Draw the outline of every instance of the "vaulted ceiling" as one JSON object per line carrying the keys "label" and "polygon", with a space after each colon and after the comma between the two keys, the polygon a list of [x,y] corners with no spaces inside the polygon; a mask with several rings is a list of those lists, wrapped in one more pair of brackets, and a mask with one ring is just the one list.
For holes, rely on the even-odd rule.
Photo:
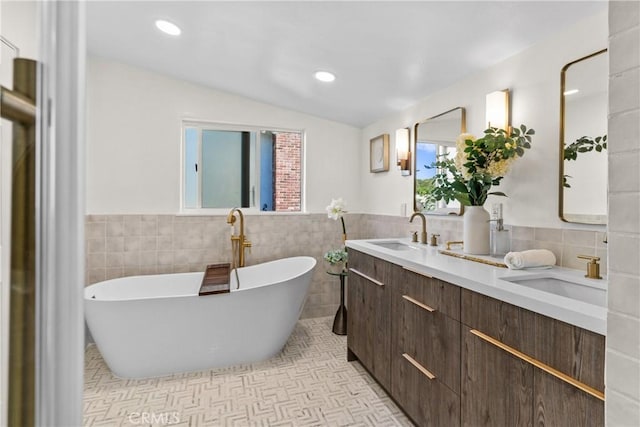
{"label": "vaulted ceiling", "polygon": [[[361,127],[404,108],[466,76],[499,62],[607,7],[607,1],[470,1],[374,1],[259,1],[255,2],[237,1],[88,1],[87,7],[88,54],[104,57],[278,106]],[[182,35],[175,37],[160,33],[153,23],[158,19],[167,19],[182,28]],[[337,76],[333,83],[319,82],[312,77],[317,70],[331,71]]]}

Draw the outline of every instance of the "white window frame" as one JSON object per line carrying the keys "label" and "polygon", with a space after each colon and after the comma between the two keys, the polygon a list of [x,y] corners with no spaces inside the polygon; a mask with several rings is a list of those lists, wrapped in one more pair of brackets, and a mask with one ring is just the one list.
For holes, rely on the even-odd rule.
{"label": "white window frame", "polygon": [[[306,199],[305,195],[306,183],[306,132],[302,129],[290,129],[271,126],[261,126],[225,123],[196,119],[183,119],[181,123],[180,164],[180,180],[179,203],[180,209],[179,214],[186,215],[225,215],[234,207],[222,208],[202,208],[202,175],[200,174],[202,161],[201,138],[203,129],[210,130],[245,132],[251,132],[257,135],[255,149],[255,161],[252,166],[255,176],[255,185],[251,197],[253,206],[241,208],[244,213],[259,215],[264,214],[301,214],[306,212]],[[260,176],[259,171],[260,161],[259,136],[262,131],[289,133],[299,133],[301,137],[301,147],[300,160],[301,164],[300,185],[300,211],[261,211],[255,201],[260,196]],[[185,208],[185,161],[186,147],[185,132],[187,128],[198,128],[198,168],[197,208]]]}

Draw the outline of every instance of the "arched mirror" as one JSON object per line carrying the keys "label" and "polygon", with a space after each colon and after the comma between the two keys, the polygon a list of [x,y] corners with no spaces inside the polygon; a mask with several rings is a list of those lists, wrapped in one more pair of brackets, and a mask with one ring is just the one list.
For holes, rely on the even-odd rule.
{"label": "arched mirror", "polygon": [[607,143],[608,53],[605,49],[567,64],[561,71],[560,174],[559,179],[559,215],[563,221],[590,224],[607,224]]}
{"label": "arched mirror", "polygon": [[452,201],[447,204],[443,201],[435,201],[431,195],[433,187],[433,179],[437,170],[428,168],[436,159],[438,155],[456,156],[456,140],[460,134],[466,131],[465,108],[458,107],[429,118],[415,124],[414,129],[414,188],[414,210],[422,213],[443,215],[452,214],[461,214],[463,208],[458,201]]}

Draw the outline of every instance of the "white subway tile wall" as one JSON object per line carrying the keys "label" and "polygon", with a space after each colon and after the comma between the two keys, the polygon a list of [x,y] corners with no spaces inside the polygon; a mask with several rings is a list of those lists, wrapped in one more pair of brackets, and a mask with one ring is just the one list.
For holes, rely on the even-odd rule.
{"label": "white subway tile wall", "polygon": [[639,174],[640,166],[640,2],[610,1],[609,6],[609,49],[610,53],[609,80],[609,138],[608,142],[609,162],[609,271],[606,368],[606,426],[640,426],[640,178]]}
{"label": "white subway tile wall", "polygon": [[[231,262],[230,241],[230,228],[224,216],[126,215],[88,215],[86,224],[87,272],[87,284],[120,277],[136,275],[203,271],[208,263]],[[289,256],[304,255],[315,257],[318,262],[302,317],[306,318],[327,316],[335,313],[340,299],[339,282],[335,277],[327,275],[322,257],[327,250],[338,248],[341,244],[342,230],[339,221],[333,221],[323,214],[303,215],[245,215],[245,233],[253,246],[246,252],[248,265]],[[557,264],[574,268],[585,268],[585,262],[577,259],[576,254],[599,255],[603,258],[602,272],[606,275],[606,246],[601,242],[606,234],[600,232],[522,227],[513,227],[513,250],[548,248],[556,254]],[[418,218],[411,224],[408,217],[362,214],[348,214],[344,217],[349,239],[409,237],[413,231],[421,231],[421,222]],[[427,221],[428,234],[440,234],[439,241],[443,245],[446,241],[462,240],[462,217],[440,217],[428,216]]]}

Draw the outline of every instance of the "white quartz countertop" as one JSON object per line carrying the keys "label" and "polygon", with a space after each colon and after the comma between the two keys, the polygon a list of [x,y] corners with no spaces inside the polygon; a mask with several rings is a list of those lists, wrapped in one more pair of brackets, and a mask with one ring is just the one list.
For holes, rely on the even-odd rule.
{"label": "white quartz countertop", "polygon": [[[606,292],[607,282],[606,277],[601,280],[585,279],[583,271],[557,267],[545,270],[535,269],[510,270],[450,256],[439,253],[444,247],[434,247],[412,242],[407,239],[369,239],[365,240],[347,240],[346,246],[401,266],[418,273],[433,277],[479,293],[606,336],[606,297],[602,304],[595,304],[510,282],[504,279],[534,278],[542,273],[550,273],[558,277],[573,281],[579,281],[586,286],[585,291]],[[411,247],[404,250],[387,249],[374,243],[386,241],[403,242]]]}

